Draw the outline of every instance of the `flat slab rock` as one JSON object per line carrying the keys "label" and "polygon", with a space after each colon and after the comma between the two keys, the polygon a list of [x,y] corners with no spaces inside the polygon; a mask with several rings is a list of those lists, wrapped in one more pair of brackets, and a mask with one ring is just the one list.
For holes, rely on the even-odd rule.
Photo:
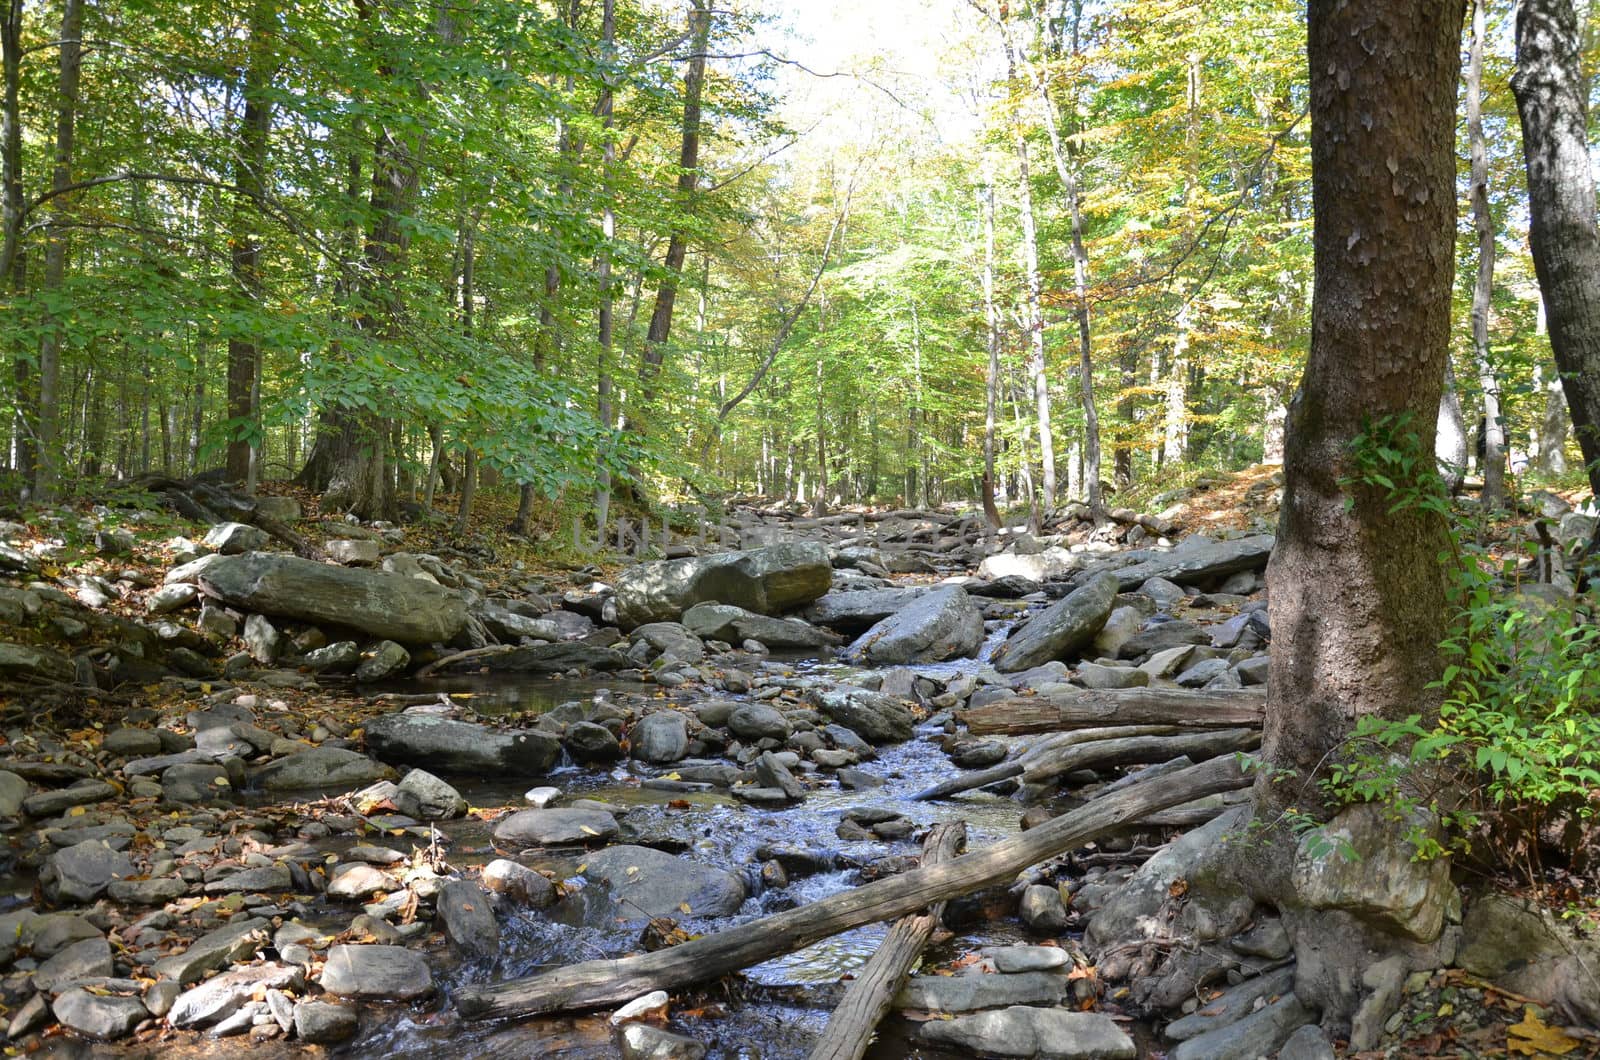
{"label": "flat slab rock", "polygon": [[532,809],[516,812],[498,822],[493,831],[494,839],[502,845],[531,847],[573,845],[592,845],[606,842],[618,835],[618,825],[613,815],[602,810],[572,808]]}
{"label": "flat slab rock", "polygon": [[467,609],[462,597],[434,583],[377,570],[335,566],[284,554],[255,552],[217,558],[201,567],[195,579],[206,594],[249,612],[363,631],[373,637],[392,640],[406,645],[451,641],[466,625]]}
{"label": "flat slab rock", "polygon": [[364,730],[368,749],[380,759],[422,766],[438,772],[472,775],[510,775],[523,777],[543,774],[559,759],[561,741],[550,733],[534,730],[498,730],[433,714],[407,712],[387,715],[370,721]]}
{"label": "flat slab rock", "polygon": [[690,916],[728,916],[737,913],[748,895],[744,882],[733,873],[650,848],[620,844],[587,856],[581,874],[606,888],[616,906],[616,914],[630,920]]}
{"label": "flat slab rock", "polygon": [[367,945],[335,945],[330,948],[320,979],[323,990],[334,995],[372,999],[413,1000],[427,995],[433,991],[432,975],[426,962],[420,954],[399,946]]}
{"label": "flat slab rock", "polygon": [[893,1001],[897,1008],[932,1012],[963,1013],[1008,1006],[1051,1005],[1060,1003],[1069,993],[1069,982],[1064,974],[1046,971],[1033,971],[1007,975],[973,973],[950,976],[922,976],[911,978]]}
{"label": "flat slab rock", "polygon": [[923,1041],[985,1056],[1047,1060],[1132,1060],[1139,1054],[1134,1042],[1107,1014],[1020,1005],[963,1016],[948,1021],[936,1020],[922,1024],[919,1036]]}

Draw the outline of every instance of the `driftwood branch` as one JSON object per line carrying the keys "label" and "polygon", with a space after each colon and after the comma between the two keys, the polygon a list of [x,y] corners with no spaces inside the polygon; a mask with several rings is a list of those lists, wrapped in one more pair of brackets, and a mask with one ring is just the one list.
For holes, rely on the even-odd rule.
{"label": "driftwood branch", "polygon": [[937,903],[1007,882],[1030,866],[1067,851],[1141,816],[1236,787],[1241,772],[1234,755],[1216,758],[1178,774],[1095,801],[1018,836],[942,864],[921,868],[656,952],[620,959],[581,962],[528,978],[464,987],[458,994],[458,1010],[469,1019],[513,1018],[617,1004],[658,989],[670,990],[732,973],[866,924],[900,918]]}
{"label": "driftwood branch", "polygon": [[[866,1051],[876,1027],[888,1011],[923,950],[940,924],[945,904],[941,900],[920,913],[905,916],[894,923],[873,957],[859,970],[810,1053],[810,1060],[860,1060]],[[936,824],[925,839],[921,867],[930,867],[955,859],[967,837],[964,822]]]}
{"label": "driftwood branch", "polygon": [[1067,748],[1028,764],[1022,775],[1023,782],[1029,784],[1049,783],[1080,769],[1163,762],[1180,754],[1202,759],[1258,747],[1262,736],[1258,729],[1236,728],[1169,736],[1141,736],[1097,741]]}
{"label": "driftwood branch", "polygon": [[440,658],[422,667],[414,673],[413,677],[419,679],[429,677],[441,669],[456,663],[478,658],[489,657],[503,654],[516,650],[514,645],[497,644],[460,651]]}
{"label": "driftwood branch", "polygon": [[1030,764],[1069,747],[1096,741],[1141,736],[1175,735],[1182,730],[1172,726],[1116,726],[1105,728],[1080,730],[1057,734],[1039,742],[1016,758],[985,769],[965,773],[912,795],[914,801],[925,801],[947,797],[967,791],[982,788],[1023,774]]}
{"label": "driftwood branch", "polygon": [[1157,724],[1193,729],[1261,725],[1266,695],[1253,689],[1216,692],[1147,688],[1113,690],[1083,690],[1039,696],[1009,698],[968,710],[958,717],[973,735],[1022,735],[1101,726]]}

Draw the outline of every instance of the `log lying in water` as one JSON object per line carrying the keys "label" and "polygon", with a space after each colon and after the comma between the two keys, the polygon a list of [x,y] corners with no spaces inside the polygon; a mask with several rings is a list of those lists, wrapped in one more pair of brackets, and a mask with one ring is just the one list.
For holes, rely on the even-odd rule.
{"label": "log lying in water", "polygon": [[470,1019],[521,1017],[617,1004],[658,989],[671,990],[743,969],[863,925],[906,916],[932,905],[1006,882],[1030,866],[1060,854],[1139,817],[1237,786],[1241,770],[1230,754],[1148,784],[1140,784],[1080,808],[1018,836],[942,864],[924,867],[659,951],[617,960],[591,960],[524,979],[464,987],[458,994],[458,1011]]}
{"label": "log lying in water", "polygon": [[985,769],[964,773],[913,795],[914,801],[928,801],[988,786],[1023,774],[1030,764],[1065,748],[1094,741],[1139,736],[1175,735],[1182,730],[1171,726],[1113,726],[1058,734],[1038,743],[1016,758]]}
{"label": "log lying in water", "polygon": [[[809,1060],[859,1060],[866,1051],[876,1027],[888,1010],[941,920],[945,902],[933,903],[927,910],[900,918],[892,925],[882,944],[856,975],[813,1048]],[[921,867],[928,867],[954,860],[965,841],[966,830],[963,822],[936,824],[925,839]]]}
{"label": "log lying in water", "polygon": [[1065,748],[1027,763],[1022,775],[1023,783],[1047,784],[1077,770],[1162,762],[1181,755],[1202,758],[1254,749],[1260,744],[1261,734],[1259,729],[1235,728],[1167,736],[1135,736],[1097,741]]}
{"label": "log lying in water", "polygon": [[1191,729],[1262,725],[1265,692],[1251,689],[1213,692],[1150,688],[1110,690],[1081,690],[1037,696],[1008,698],[965,711],[958,716],[972,735],[1019,735],[1113,725],[1168,725]]}

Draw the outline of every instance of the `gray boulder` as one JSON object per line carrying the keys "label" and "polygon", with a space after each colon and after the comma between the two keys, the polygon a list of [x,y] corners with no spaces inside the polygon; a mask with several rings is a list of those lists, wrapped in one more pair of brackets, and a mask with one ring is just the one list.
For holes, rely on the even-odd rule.
{"label": "gray boulder", "polygon": [[293,1018],[296,1037],[303,1043],[313,1045],[335,1044],[352,1037],[359,1027],[359,1017],[356,1009],[351,1006],[316,1000],[302,1000],[295,1005]]}
{"label": "gray boulder", "polygon": [[758,614],[730,604],[702,603],[690,608],[682,617],[683,624],[690,632],[702,638],[720,640],[737,645],[746,640],[754,640],[772,649],[809,649],[829,646],[837,641],[834,636],[799,619],[777,618]]}
{"label": "gray boulder", "polygon": [[869,744],[900,742],[911,738],[914,731],[914,718],[904,704],[894,698],[854,686],[842,686],[828,689],[810,689],[806,697],[816,708],[830,716],[836,724],[848,730]]}
{"label": "gray boulder", "polygon": [[450,880],[442,889],[436,901],[437,914],[447,937],[458,952],[473,956],[488,956],[496,951],[499,941],[499,931],[489,895],[476,884],[462,880]]}
{"label": "gray boulder", "polygon": [[303,986],[303,970],[296,966],[268,963],[231,969],[190,989],[178,997],[167,1015],[168,1023],[177,1029],[209,1026],[226,1020],[262,991]]}
{"label": "gray boulder", "polygon": [[846,659],[864,665],[896,665],[933,662],[975,655],[984,638],[983,614],[965,591],[957,586],[946,586],[922,595],[902,610],[871,627],[846,650]]}
{"label": "gray boulder", "polygon": [[446,773],[486,775],[536,776],[545,773],[560,757],[560,741],[554,734],[536,730],[497,731],[483,726],[423,713],[396,713],[372,720],[364,729],[368,749],[381,759],[428,767]]}
{"label": "gray boulder", "polygon": [[1122,592],[1134,589],[1152,578],[1162,578],[1179,586],[1204,584],[1240,572],[1264,569],[1275,543],[1272,535],[1262,534],[1220,542],[1200,535],[1187,537],[1169,552],[1149,554],[1150,558],[1115,571]]}
{"label": "gray boulder", "polygon": [[401,673],[410,663],[410,653],[401,645],[392,640],[384,640],[378,644],[365,656],[357,667],[354,676],[358,681],[371,682],[381,681]]}
{"label": "gray boulder", "polygon": [[568,726],[565,735],[565,742],[569,755],[578,762],[601,762],[614,761],[621,757],[621,748],[617,737],[603,725],[587,721],[577,721]]}
{"label": "gray boulder", "polygon": [[43,962],[34,972],[32,980],[34,988],[43,993],[57,993],[86,979],[110,976],[114,973],[110,944],[102,937],[93,937],[70,944]]}
{"label": "gray boulder", "polygon": [[400,782],[392,800],[399,811],[409,816],[425,820],[449,819],[462,816],[467,812],[468,802],[456,789],[441,779],[422,769],[412,769]]}
{"label": "gray boulder", "polygon": [[1184,1041],[1169,1053],[1171,1060],[1250,1060],[1275,1054],[1296,1030],[1315,1021],[1316,1013],[1300,1002],[1291,992],[1234,1023],[1220,1027]]}
{"label": "gray boulder", "polygon": [[743,740],[759,740],[765,738],[785,740],[794,733],[794,725],[776,708],[760,703],[739,704],[727,718],[727,728],[736,736]]}
{"label": "gray boulder", "polygon": [[617,621],[626,630],[651,622],[675,620],[698,603],[728,603],[759,614],[773,615],[801,607],[826,593],[831,585],[832,566],[825,546],[808,542],[791,542],[748,551],[657,562],[626,569],[616,580]]}
{"label": "gray boulder", "polygon": [[266,547],[271,541],[271,536],[264,530],[247,524],[235,522],[226,522],[212,526],[203,539],[205,545],[224,555],[232,555],[260,550]]}
{"label": "gray boulder", "polygon": [[44,889],[47,896],[60,903],[88,903],[103,893],[113,880],[133,876],[136,870],[127,854],[111,849],[104,841],[86,840],[55,852],[47,861],[48,871]]}
{"label": "gray boulder", "polygon": [[375,999],[412,1000],[428,995],[433,989],[431,973],[425,960],[420,954],[400,946],[374,945],[335,945],[330,948],[320,979],[323,989],[328,993],[340,996]]}
{"label": "gray boulder", "polygon": [[632,920],[691,915],[700,917],[729,916],[737,913],[748,894],[743,880],[731,873],[651,848],[625,845],[611,847],[588,856],[582,873],[587,879],[604,886],[615,905],[614,914]]}
{"label": "gray boulder", "polygon": [[688,737],[686,720],[683,714],[673,710],[661,710],[645,716],[635,723],[631,729],[632,757],[643,761],[660,764],[678,761],[684,757],[688,748]]}
{"label": "gray boulder", "polygon": [[99,996],[77,986],[59,995],[52,1005],[52,1013],[62,1025],[86,1037],[102,1040],[114,1040],[128,1036],[137,1025],[149,1016],[148,1010],[138,998],[115,996]]}
{"label": "gray boulder", "polygon": [[354,787],[394,777],[394,770],[371,758],[349,749],[324,746],[295,753],[271,762],[256,773],[255,782],[267,791],[323,789],[337,787]]}
{"label": "gray boulder", "polygon": [[538,847],[581,844],[590,845],[607,842],[618,834],[618,824],[611,814],[601,810],[574,808],[532,809],[516,812],[498,822],[493,831],[495,841],[508,846]]}
{"label": "gray boulder", "polygon": [[812,622],[848,634],[857,635],[910,606],[929,590],[919,587],[908,587],[837,592],[829,592],[814,603],[804,614]]}
{"label": "gray boulder", "polygon": [[1132,1060],[1139,1054],[1134,1041],[1105,1013],[1036,1008],[1018,1004],[1008,1008],[977,1013],[950,1020],[932,1020],[921,1025],[920,1037],[923,1041],[976,1055],[1010,1058],[1033,1058],[1055,1060]]}
{"label": "gray boulder", "polygon": [[354,629],[405,644],[424,644],[454,640],[466,624],[466,605],[458,595],[428,582],[376,570],[339,567],[288,555],[256,552],[214,559],[195,575],[202,590],[230,605],[262,614]]}
{"label": "gray boulder", "polygon": [[1105,624],[1112,610],[1118,590],[1116,578],[1104,575],[1095,578],[1023,624],[996,653],[993,665],[1000,672],[1017,672],[1041,665],[1051,660],[1066,658],[1090,644]]}

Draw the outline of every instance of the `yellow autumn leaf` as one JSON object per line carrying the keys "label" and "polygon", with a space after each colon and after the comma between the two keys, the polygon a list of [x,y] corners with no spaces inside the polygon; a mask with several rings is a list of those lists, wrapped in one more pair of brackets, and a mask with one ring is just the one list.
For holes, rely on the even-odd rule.
{"label": "yellow autumn leaf", "polygon": [[681,775],[676,772],[672,772],[660,778],[660,779],[668,781],[676,781],[681,780]]}
{"label": "yellow autumn leaf", "polygon": [[86,807],[81,805],[70,807],[67,815],[70,817],[74,817],[83,816],[86,812]]}
{"label": "yellow autumn leaf", "polygon": [[587,835],[596,836],[600,834],[596,829],[586,825],[581,825],[580,830]]}
{"label": "yellow autumn leaf", "polygon": [[685,901],[678,906],[679,910],[685,914],[691,914],[692,912],[691,906],[689,902]]}
{"label": "yellow autumn leaf", "polygon": [[1530,1006],[1525,1009],[1524,1018],[1521,1022],[1508,1026],[1507,1052],[1531,1056],[1546,1054],[1560,1056],[1577,1049],[1580,1043],[1560,1029],[1547,1026],[1538,1016],[1534,1008]]}

